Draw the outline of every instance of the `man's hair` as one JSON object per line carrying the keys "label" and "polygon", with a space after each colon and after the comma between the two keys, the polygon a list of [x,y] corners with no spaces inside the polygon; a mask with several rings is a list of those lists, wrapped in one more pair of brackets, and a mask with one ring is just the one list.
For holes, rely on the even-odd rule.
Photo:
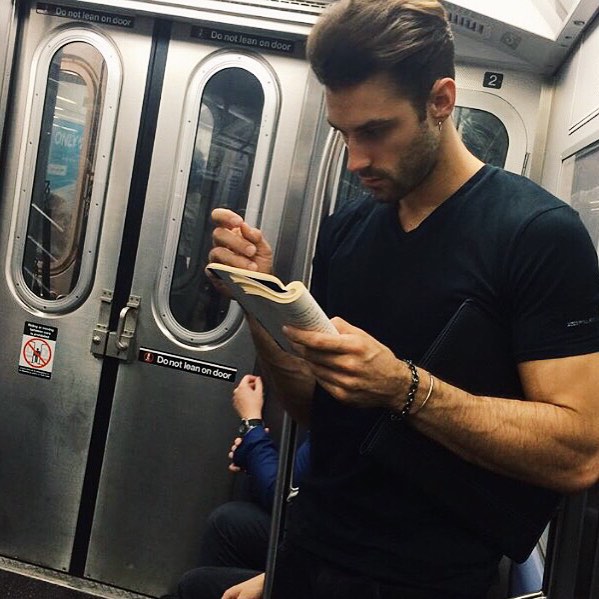
{"label": "man's hair", "polygon": [[338,0],[326,9],[313,28],[308,39],[307,56],[319,81],[334,92],[356,85],[375,75],[386,74],[396,84],[399,93],[411,101],[423,119],[426,113],[426,105],[431,88],[436,80],[445,77],[455,78],[453,38],[445,10],[438,0]]}

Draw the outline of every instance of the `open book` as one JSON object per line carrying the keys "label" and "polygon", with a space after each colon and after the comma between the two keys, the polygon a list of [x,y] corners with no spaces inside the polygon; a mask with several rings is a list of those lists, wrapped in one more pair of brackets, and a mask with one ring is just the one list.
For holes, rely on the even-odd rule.
{"label": "open book", "polygon": [[324,332],[331,334],[339,334],[334,326],[305,286],[301,281],[293,281],[286,285],[275,276],[216,263],[209,263],[206,268],[227,286],[233,296],[249,314],[255,317],[258,321],[284,350],[293,352],[292,346],[282,332],[283,325],[289,325],[299,328]]}

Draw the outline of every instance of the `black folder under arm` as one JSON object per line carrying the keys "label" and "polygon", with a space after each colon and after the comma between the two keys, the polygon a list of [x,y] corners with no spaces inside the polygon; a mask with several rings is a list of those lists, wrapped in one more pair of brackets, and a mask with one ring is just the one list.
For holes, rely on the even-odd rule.
{"label": "black folder under arm", "polygon": [[[368,456],[407,482],[418,485],[427,496],[449,511],[493,545],[502,553],[517,561],[525,561],[559,504],[561,496],[552,491],[495,473],[466,461],[440,444],[420,433],[404,422],[393,420],[390,412],[381,417],[366,437],[361,448],[361,453]],[[473,394],[507,398],[524,398],[515,361],[512,356],[509,331],[505,330],[472,300],[468,299],[461,306],[437,338],[418,365],[445,381]]]}

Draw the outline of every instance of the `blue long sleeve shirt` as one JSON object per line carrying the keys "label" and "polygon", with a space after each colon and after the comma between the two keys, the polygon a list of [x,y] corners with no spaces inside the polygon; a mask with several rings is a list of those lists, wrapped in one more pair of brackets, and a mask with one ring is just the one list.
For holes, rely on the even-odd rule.
{"label": "blue long sleeve shirt", "polygon": [[[235,451],[233,463],[246,471],[249,476],[251,493],[254,499],[269,513],[272,509],[279,457],[278,449],[270,436],[262,426],[257,426],[249,431],[243,438],[242,442]],[[309,435],[304,442],[299,446],[296,452],[294,466],[294,486],[299,486],[306,474],[309,466]]]}

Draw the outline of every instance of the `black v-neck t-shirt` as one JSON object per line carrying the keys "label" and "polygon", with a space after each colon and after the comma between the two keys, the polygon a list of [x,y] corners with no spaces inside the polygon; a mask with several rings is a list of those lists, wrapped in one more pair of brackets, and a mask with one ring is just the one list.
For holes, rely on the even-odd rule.
{"label": "black v-neck t-shirt", "polygon": [[[312,291],[329,316],[339,316],[375,337],[401,358],[420,359],[464,300],[472,297],[510,336],[514,362],[578,355],[599,351],[599,273],[595,249],[575,210],[527,179],[486,165],[412,231],[406,233],[398,222],[397,206],[368,200],[345,206],[325,221],[320,232],[314,263]],[[447,593],[486,588],[499,557],[497,548],[460,523],[435,500],[378,467],[359,452],[362,441],[381,414],[380,410],[344,406],[317,386],[311,417],[311,475],[304,483],[294,506],[289,538],[325,559],[355,572],[415,588]],[[411,456],[397,456],[397,460],[409,460]]]}

